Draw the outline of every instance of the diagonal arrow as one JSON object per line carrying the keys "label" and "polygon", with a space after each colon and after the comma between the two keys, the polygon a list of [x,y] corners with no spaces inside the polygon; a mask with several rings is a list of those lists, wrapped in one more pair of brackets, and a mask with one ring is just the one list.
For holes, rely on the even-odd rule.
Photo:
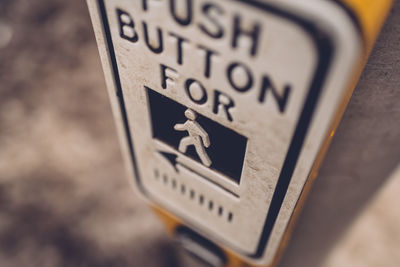
{"label": "diagonal arrow", "polygon": [[161,156],[165,157],[171,164],[177,173],[179,173],[179,171],[176,165],[177,165],[177,155],[175,154],[161,151],[157,151],[159,152]]}

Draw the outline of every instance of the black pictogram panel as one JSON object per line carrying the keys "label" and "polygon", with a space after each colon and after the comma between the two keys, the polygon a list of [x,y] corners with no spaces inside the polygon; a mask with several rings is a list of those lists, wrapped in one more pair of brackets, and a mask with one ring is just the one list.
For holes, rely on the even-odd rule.
{"label": "black pictogram panel", "polygon": [[[199,114],[197,114],[196,122],[208,133],[210,141],[210,146],[205,148],[206,152],[211,160],[211,164],[210,168],[223,174],[239,184],[242,171],[247,143],[247,138],[230,129],[229,129],[210,119]],[[185,112],[188,108],[166,97],[147,87],[146,87],[148,95],[152,124],[154,138],[176,149],[177,154],[179,145],[182,139],[189,134],[184,131],[178,131],[173,128],[178,123],[184,123],[188,120],[185,116]],[[190,145],[184,154],[197,162],[202,163],[193,145]]]}

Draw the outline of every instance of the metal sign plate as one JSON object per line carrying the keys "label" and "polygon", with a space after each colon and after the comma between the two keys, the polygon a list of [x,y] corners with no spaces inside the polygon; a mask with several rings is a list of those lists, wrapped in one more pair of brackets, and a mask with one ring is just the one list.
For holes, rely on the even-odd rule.
{"label": "metal sign plate", "polygon": [[113,1],[89,0],[89,6],[99,45],[114,111],[123,132],[122,137],[129,153],[128,158],[134,174],[135,185],[146,198],[179,217],[187,224],[209,239],[230,249],[249,260],[260,263],[270,263],[275,255],[319,151],[329,132],[329,128],[341,103],[353,70],[360,56],[360,42],[357,30],[345,11],[329,1],[310,0],[306,1],[218,1],[202,0],[184,1],[150,0],[146,1],[118,0]]}

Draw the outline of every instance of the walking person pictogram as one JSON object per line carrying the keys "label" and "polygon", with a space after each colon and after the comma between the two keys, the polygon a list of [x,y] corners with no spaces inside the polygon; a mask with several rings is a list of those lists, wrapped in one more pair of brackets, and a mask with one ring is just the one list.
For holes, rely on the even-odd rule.
{"label": "walking person pictogram", "polygon": [[181,139],[178,149],[180,152],[185,153],[188,146],[192,145],[195,147],[196,151],[202,162],[205,166],[209,167],[212,163],[205,150],[206,147],[207,149],[210,145],[210,140],[208,134],[201,126],[198,122],[196,122],[197,115],[192,109],[187,109],[185,112],[185,116],[188,120],[182,124],[175,124],[174,129],[178,131],[187,131],[189,135]]}

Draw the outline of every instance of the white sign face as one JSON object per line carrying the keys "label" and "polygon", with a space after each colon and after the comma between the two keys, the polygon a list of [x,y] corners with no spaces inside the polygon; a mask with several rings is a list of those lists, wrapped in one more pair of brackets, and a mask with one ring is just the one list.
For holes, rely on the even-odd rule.
{"label": "white sign face", "polygon": [[120,114],[120,125],[125,131],[137,187],[148,199],[181,218],[186,224],[214,242],[230,248],[248,259],[265,263],[270,262],[275,254],[319,150],[327,134],[333,118],[342,99],[354,63],[358,57],[359,41],[355,27],[344,11],[327,1],[275,1],[145,0],[141,1],[127,0],[104,1],[88,0],[111,93],[114,111]]}

